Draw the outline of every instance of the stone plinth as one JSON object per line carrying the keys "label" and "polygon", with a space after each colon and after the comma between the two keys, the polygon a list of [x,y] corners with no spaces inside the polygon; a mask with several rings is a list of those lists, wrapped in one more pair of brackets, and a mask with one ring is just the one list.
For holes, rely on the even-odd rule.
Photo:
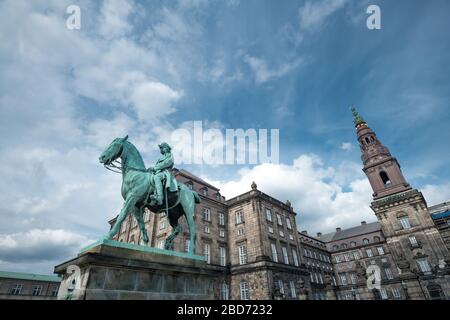
{"label": "stone plinth", "polygon": [[63,275],[63,282],[57,299],[79,299],[83,300],[100,299],[110,299],[114,300],[125,299],[141,300],[146,299],[213,299],[217,280],[222,272],[214,267],[206,264],[204,257],[177,252],[107,240],[98,242],[86,248],[75,258],[55,267],[55,273]]}

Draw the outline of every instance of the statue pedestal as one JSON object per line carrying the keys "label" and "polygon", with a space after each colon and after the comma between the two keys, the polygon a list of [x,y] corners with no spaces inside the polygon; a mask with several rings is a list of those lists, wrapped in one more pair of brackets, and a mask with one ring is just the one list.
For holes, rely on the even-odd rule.
{"label": "statue pedestal", "polygon": [[204,257],[177,252],[107,240],[97,242],[86,248],[75,258],[55,267],[55,273],[63,275],[63,281],[57,299],[69,299],[90,300],[101,299],[116,300],[129,299],[133,300],[154,299],[215,299],[215,288],[222,272],[221,270],[209,265],[204,261]]}

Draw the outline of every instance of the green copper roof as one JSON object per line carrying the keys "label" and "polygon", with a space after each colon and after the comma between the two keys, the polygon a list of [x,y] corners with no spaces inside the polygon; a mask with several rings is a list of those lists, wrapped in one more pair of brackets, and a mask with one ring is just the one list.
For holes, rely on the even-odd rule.
{"label": "green copper roof", "polygon": [[360,124],[365,123],[364,119],[359,115],[355,107],[353,106],[352,105],[351,109],[353,116],[353,118],[355,126],[358,126]]}
{"label": "green copper roof", "polygon": [[9,272],[5,271],[0,271],[0,278],[8,278],[12,279],[29,280],[41,281],[52,282],[61,282],[61,278],[57,276],[47,275],[30,274],[26,273]]}

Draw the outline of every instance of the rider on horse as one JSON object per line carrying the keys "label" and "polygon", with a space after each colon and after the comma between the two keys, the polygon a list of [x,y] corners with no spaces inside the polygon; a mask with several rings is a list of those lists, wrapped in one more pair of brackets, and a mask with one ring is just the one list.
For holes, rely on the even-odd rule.
{"label": "rider on horse", "polygon": [[164,194],[163,196],[163,182],[165,182],[164,187],[165,188],[169,189],[170,192],[174,192],[178,190],[177,182],[169,170],[173,168],[174,163],[174,159],[171,153],[171,148],[165,141],[159,145],[161,155],[157,162],[153,168],[149,168],[149,171],[153,172],[153,176],[155,187],[155,195],[150,196],[151,200],[150,205],[153,206],[161,206],[163,203]]}

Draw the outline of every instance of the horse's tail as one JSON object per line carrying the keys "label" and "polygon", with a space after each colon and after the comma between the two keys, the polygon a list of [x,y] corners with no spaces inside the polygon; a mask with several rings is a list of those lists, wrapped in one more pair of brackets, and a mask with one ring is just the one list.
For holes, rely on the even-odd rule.
{"label": "horse's tail", "polygon": [[197,192],[195,191],[193,191],[191,190],[194,196],[195,203],[197,203],[197,204],[201,202],[200,198]]}

